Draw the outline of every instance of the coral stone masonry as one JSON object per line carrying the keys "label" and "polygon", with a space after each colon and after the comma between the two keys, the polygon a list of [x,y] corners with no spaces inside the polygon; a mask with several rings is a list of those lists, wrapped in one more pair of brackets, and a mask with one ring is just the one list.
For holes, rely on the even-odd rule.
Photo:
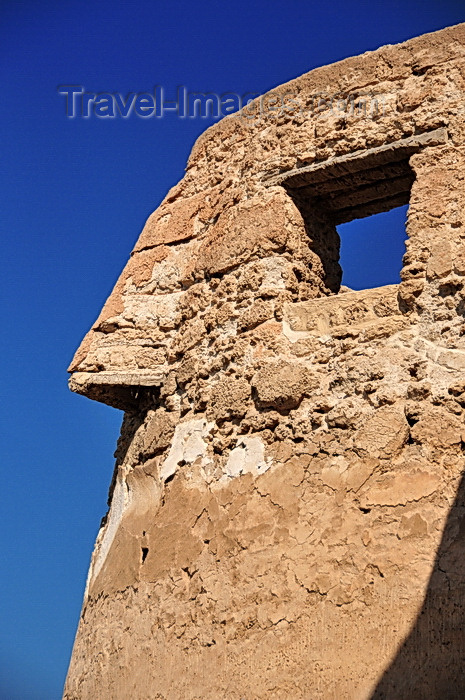
{"label": "coral stone masonry", "polygon": [[[465,432],[465,28],[462,24],[311,71],[271,92],[279,98],[292,93],[303,108],[321,94],[376,97],[382,110],[291,109],[229,116],[208,129],[195,144],[184,176],[150,217],[110,297],[79,348],[70,367],[70,389],[125,411],[106,515],[95,546],[64,695],[65,700],[430,700],[465,697],[465,492],[463,483]],[[337,225],[409,203],[401,284],[360,291],[342,290]]]}

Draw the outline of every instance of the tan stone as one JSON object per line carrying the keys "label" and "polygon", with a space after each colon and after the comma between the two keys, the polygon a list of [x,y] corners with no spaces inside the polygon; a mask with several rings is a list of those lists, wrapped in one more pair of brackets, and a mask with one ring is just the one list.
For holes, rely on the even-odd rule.
{"label": "tan stone", "polygon": [[286,226],[287,213],[286,206],[286,199],[281,193],[277,193],[267,201],[263,202],[262,198],[250,201],[226,211],[214,226],[211,233],[202,243],[196,263],[196,268],[199,273],[215,274],[230,269],[246,262],[255,257],[263,257],[285,246],[289,236]]}
{"label": "tan stone", "polygon": [[354,450],[362,455],[366,454],[370,457],[377,458],[393,458],[398,454],[404,445],[409,434],[409,427],[404,414],[403,405],[399,404],[394,406],[383,406],[376,411],[354,435]]}
{"label": "tan stone", "polygon": [[149,414],[149,421],[144,435],[143,448],[145,454],[152,454],[168,447],[171,443],[175,428],[175,422],[176,416],[167,412],[162,407],[156,411]]}
{"label": "tan stone", "polygon": [[211,393],[207,413],[209,417],[219,421],[235,417],[242,417],[246,413],[251,393],[250,385],[244,378],[237,379],[230,377],[225,377],[216,384],[214,386]]}
{"label": "tan stone", "polygon": [[211,199],[215,197],[216,192],[212,191],[166,203],[150,216],[134,249],[135,252],[156,246],[185,240],[198,235],[201,230],[201,213],[206,222],[212,214]]}
{"label": "tan stone", "polygon": [[361,496],[361,503],[363,507],[382,506],[393,506],[404,505],[409,502],[414,502],[431,495],[438,487],[440,482],[438,476],[421,470],[416,470],[411,473],[401,474],[392,473],[387,473],[368,483]]}
{"label": "tan stone", "polygon": [[284,410],[296,407],[305,395],[310,393],[317,385],[317,379],[308,368],[298,363],[291,363],[280,360],[266,363],[254,376],[252,380],[252,386],[256,392],[259,405],[263,407],[273,407]]}

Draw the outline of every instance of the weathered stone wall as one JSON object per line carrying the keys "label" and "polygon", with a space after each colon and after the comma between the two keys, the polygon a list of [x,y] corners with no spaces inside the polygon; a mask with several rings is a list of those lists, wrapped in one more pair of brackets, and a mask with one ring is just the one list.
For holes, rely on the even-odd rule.
{"label": "weathered stone wall", "polygon": [[[465,270],[465,24],[318,69],[276,89],[270,97],[292,92],[306,105],[317,92],[384,95],[384,110],[375,115],[267,113],[255,118],[231,116],[209,129],[195,144],[185,176],[149,219],[112,295],[72,361],[71,388],[126,410],[107,516],[97,539],[65,693],[68,699],[256,699],[456,698],[465,696],[463,624],[465,503],[460,483],[464,466]],[[353,207],[381,210],[408,197],[407,247],[400,285],[341,293],[336,221],[350,219]]]}

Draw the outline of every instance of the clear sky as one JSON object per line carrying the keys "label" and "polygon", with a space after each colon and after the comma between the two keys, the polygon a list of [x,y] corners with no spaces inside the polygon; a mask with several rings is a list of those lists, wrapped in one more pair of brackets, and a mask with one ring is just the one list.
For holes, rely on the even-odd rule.
{"label": "clear sky", "polygon": [[[170,187],[180,179],[194,139],[212,122],[205,119],[179,119],[170,114],[161,119],[66,119],[65,98],[57,93],[57,85],[77,84],[92,92],[144,92],[160,84],[172,95],[180,84],[192,91],[260,93],[318,66],[465,20],[461,0],[392,0],[388,2],[285,0],[178,1],[136,0],[2,0],[0,11],[2,96],[0,100],[1,138],[1,350],[2,524],[0,652],[0,700],[57,700],[60,696],[78,620],[90,554],[106,502],[122,413],[68,392],[66,369],[74,351],[111,290],[149,213],[158,205]],[[344,244],[345,283],[355,287],[372,286],[374,281],[360,277],[360,261],[367,248],[365,230],[352,223],[352,244]],[[397,238],[395,261],[388,260],[382,242],[377,252],[388,282],[396,282],[403,239]],[[389,214],[399,222],[406,212]]]}

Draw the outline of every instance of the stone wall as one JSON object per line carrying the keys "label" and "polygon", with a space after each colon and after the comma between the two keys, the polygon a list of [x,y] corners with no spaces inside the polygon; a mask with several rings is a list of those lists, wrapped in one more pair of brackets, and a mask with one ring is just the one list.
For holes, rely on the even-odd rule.
{"label": "stone wall", "polygon": [[[312,71],[272,92],[265,100],[292,93],[309,106],[315,94],[376,95],[385,108],[368,118],[359,114],[271,112],[258,115],[259,101],[245,115],[228,117],[205,132],[195,144],[184,178],[150,217],[113,292],[71,364],[71,389],[125,410],[107,513],[96,543],[65,692],[65,699],[261,699],[462,698],[465,694],[463,623],[465,502],[460,484],[464,465],[465,271],[465,24]],[[401,284],[344,294],[340,289],[338,222],[380,211],[408,201],[407,244]]]}

